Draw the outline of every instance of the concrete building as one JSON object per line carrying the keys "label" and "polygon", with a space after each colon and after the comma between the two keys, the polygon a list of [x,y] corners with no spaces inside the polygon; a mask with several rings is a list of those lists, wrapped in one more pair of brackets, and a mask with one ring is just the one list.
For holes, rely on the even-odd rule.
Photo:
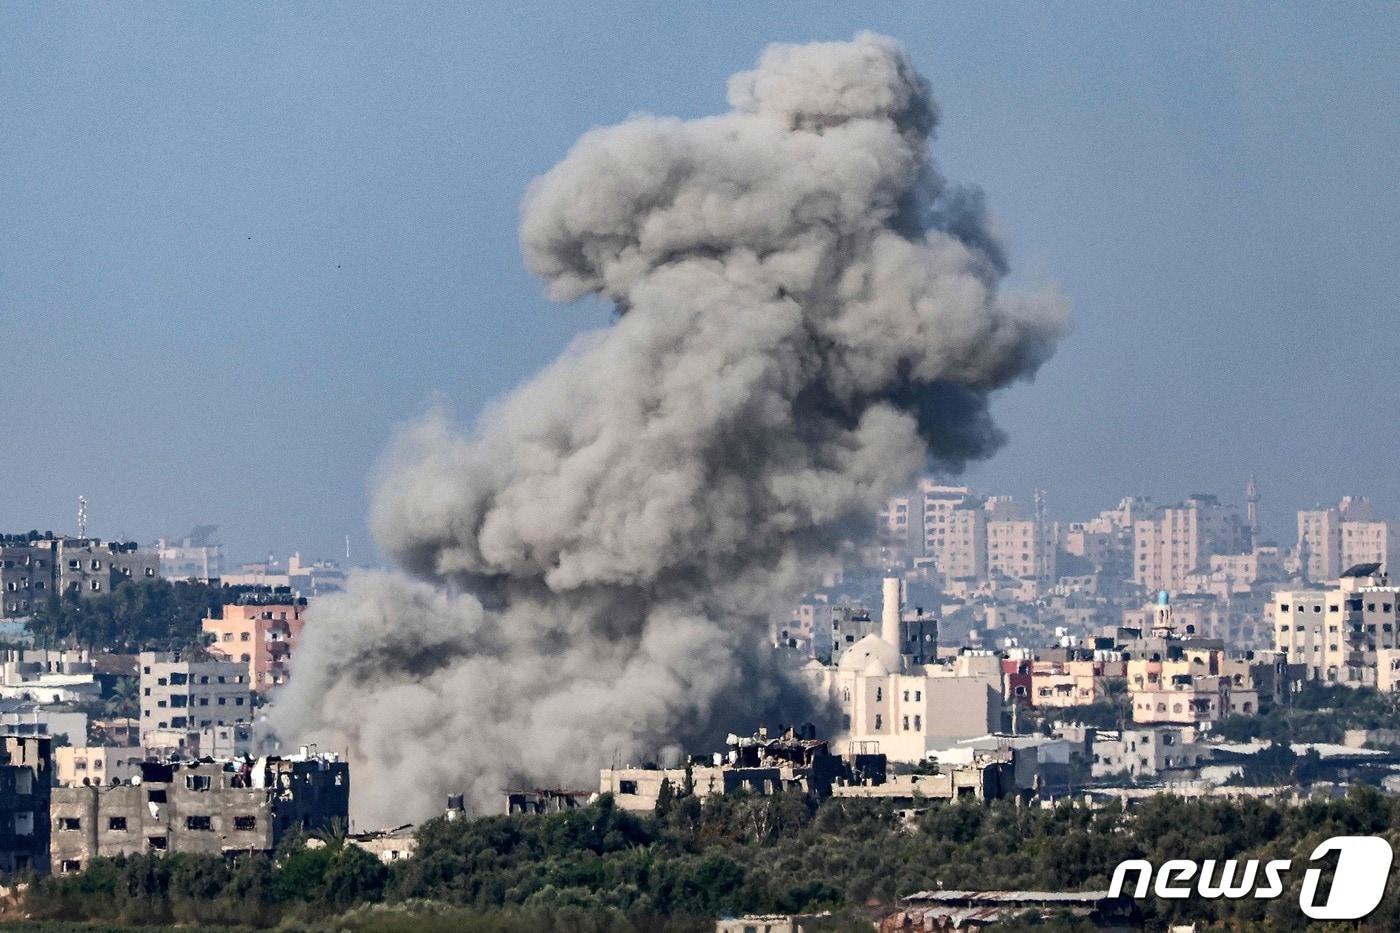
{"label": "concrete building", "polygon": [[24,537],[0,537],[0,618],[27,618],[52,595],[54,582],[53,556],[48,547]]}
{"label": "concrete building", "polygon": [[222,606],[219,616],[203,619],[202,630],[211,637],[210,652],[227,660],[245,664],[252,690],[264,692],[287,681],[289,674],[289,661],[302,629],[307,602],[306,598],[284,593],[263,592],[245,594],[234,604]]}
{"label": "concrete building", "polygon": [[223,574],[224,552],[222,546],[212,539],[218,526],[206,525],[196,527],[187,535],[180,540],[159,539],[156,549],[160,564],[160,576],[170,580],[192,580],[203,583],[218,582]]}
{"label": "concrete building", "polygon": [[0,805],[0,874],[8,875],[22,872],[47,873],[49,869],[50,820],[49,815],[52,774],[51,741],[47,736],[0,735]]}
{"label": "concrete building", "polygon": [[55,870],[66,873],[82,870],[93,858],[127,854],[176,852],[212,855],[243,851],[270,851],[292,829],[311,833],[348,820],[349,766],[334,755],[317,755],[310,748],[292,757],[174,762],[143,761],[138,782],[54,788],[52,799],[52,859]]}
{"label": "concrete building", "polygon": [[1207,566],[1210,555],[1238,553],[1248,550],[1248,532],[1233,507],[1221,505],[1213,495],[1195,494],[1180,506],[1162,509],[1156,518],[1137,521],[1134,526],[1134,548],[1133,581],[1150,590],[1180,591],[1185,585],[1188,575]]}
{"label": "concrete building", "polygon": [[144,749],[138,746],[117,747],[109,746],[63,746],[53,750],[55,782],[58,786],[69,786],[86,784],[109,784],[115,782],[127,782],[140,774],[139,765],[148,758]]}
{"label": "concrete building", "polygon": [[1341,525],[1341,563],[1343,568],[1370,563],[1378,564],[1388,574],[1397,550],[1397,536],[1395,527],[1389,521],[1347,521]]}
{"label": "concrete building", "polygon": [[1019,787],[1015,778],[1014,755],[1009,750],[978,754],[971,763],[941,765],[937,774],[891,776],[879,784],[852,784],[833,787],[832,797],[888,800],[902,808],[914,807],[926,801],[969,799],[985,801],[1014,797],[1025,788]]}
{"label": "concrete building", "polygon": [[96,597],[110,592],[118,584],[127,580],[156,579],[159,575],[159,557],[154,551],[142,548],[134,542],[107,542],[94,538],[61,538],[52,539],[53,564],[57,572],[56,590],[61,594],[73,593],[84,599]]}
{"label": "concrete building", "polygon": [[45,706],[29,700],[0,698],[0,733],[33,737],[52,737],[63,736],[72,744],[82,744],[86,741],[88,721],[86,714],[71,707],[59,706]]}
{"label": "concrete building", "polygon": [[1269,608],[1277,650],[1284,654],[1290,664],[1300,666],[1306,679],[1353,685],[1379,685],[1380,651],[1400,647],[1400,588],[1390,585],[1387,576],[1376,562],[1350,567],[1340,575],[1336,589],[1277,591]]}
{"label": "concrete building", "polygon": [[600,773],[600,793],[611,794],[619,808],[634,811],[651,811],[656,805],[664,783],[679,795],[688,791],[698,798],[744,791],[764,796],[794,789],[821,798],[830,796],[835,785],[854,783],[879,783],[885,779],[885,757],[878,754],[853,754],[844,759],[831,754],[828,742],[816,738],[811,728],[785,730],[780,736],[770,736],[765,728],[750,737],[729,736],[727,752],[693,758],[688,766],[679,768],[632,767],[603,769]]}
{"label": "concrete building", "polygon": [[1123,775],[1136,779],[1172,776],[1179,779],[1195,777],[1191,773],[1210,757],[1209,747],[1198,742],[1199,732],[1193,725],[1183,725],[1096,732],[1092,741],[1091,777],[1107,778]]}
{"label": "concrete building", "polygon": [[1307,580],[1318,583],[1336,580],[1346,568],[1358,563],[1376,562],[1388,569],[1393,546],[1387,523],[1375,521],[1372,504],[1363,497],[1346,496],[1334,507],[1298,511],[1297,516],[1298,535],[1296,553],[1302,571]]}
{"label": "concrete building", "polygon": [[975,496],[969,487],[945,485],[929,480],[920,482],[919,495],[923,509],[924,555],[932,560],[946,582],[958,579],[983,580],[987,571],[987,514],[982,501]]}
{"label": "concrete building", "polygon": [[1055,580],[1058,530],[1054,523],[1037,522],[1033,520],[1003,520],[987,522],[987,564],[989,572],[1002,574],[1013,579],[1033,579],[1043,583]]}
{"label": "concrete building", "polygon": [[246,661],[188,660],[176,652],[143,652],[140,656],[141,745],[153,751],[172,751],[184,754],[202,754],[198,747],[200,731],[212,727],[252,721],[253,695]]}
{"label": "concrete building", "polygon": [[882,566],[898,565],[924,555],[924,532],[922,502],[918,495],[901,495],[888,499],[876,517],[876,541],[880,550],[877,559]]}

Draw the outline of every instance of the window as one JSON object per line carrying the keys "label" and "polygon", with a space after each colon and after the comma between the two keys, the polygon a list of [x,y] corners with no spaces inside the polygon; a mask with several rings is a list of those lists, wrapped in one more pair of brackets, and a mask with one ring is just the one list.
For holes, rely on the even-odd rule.
{"label": "window", "polygon": [[81,822],[80,818],[74,817],[64,817],[59,819],[59,827],[62,832],[81,831]]}
{"label": "window", "polygon": [[619,793],[626,795],[636,795],[638,791],[637,782],[630,780],[623,780],[619,782]]}
{"label": "window", "polygon": [[210,816],[205,815],[187,816],[184,823],[187,830],[208,831],[212,830],[212,821]]}
{"label": "window", "polygon": [[165,836],[154,836],[148,838],[148,846],[153,850],[165,850],[167,847],[167,840]]}
{"label": "window", "polygon": [[81,867],[81,860],[73,859],[64,859],[61,864],[61,871],[64,873],[71,873],[80,871]]}
{"label": "window", "polygon": [[155,803],[167,803],[166,789],[150,789],[147,793],[148,802]]}
{"label": "window", "polygon": [[199,791],[205,791],[210,789],[212,781],[211,775],[203,775],[193,774],[186,776],[185,782],[187,789]]}
{"label": "window", "polygon": [[910,727],[909,717],[906,715],[902,717],[902,721],[901,728],[906,731],[908,731]]}
{"label": "window", "polygon": [[101,582],[98,580],[92,580],[90,584],[91,591],[101,591]]}
{"label": "window", "polygon": [[251,831],[255,830],[257,821],[255,816],[234,816],[234,829],[237,831]]}
{"label": "window", "polygon": [[882,700],[882,687],[877,687],[876,692],[875,700],[878,702]]}
{"label": "window", "polygon": [[111,831],[123,832],[127,831],[127,821],[125,817],[114,817],[108,817],[108,830]]}
{"label": "window", "polygon": [[883,723],[881,714],[875,714],[874,727],[877,730],[882,728]]}
{"label": "window", "polygon": [[921,731],[922,725],[921,715],[914,715],[914,727],[915,731]]}

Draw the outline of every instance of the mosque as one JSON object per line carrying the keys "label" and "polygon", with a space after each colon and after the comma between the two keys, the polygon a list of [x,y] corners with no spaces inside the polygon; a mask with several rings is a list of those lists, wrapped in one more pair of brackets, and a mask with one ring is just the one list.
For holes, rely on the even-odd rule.
{"label": "mosque", "polygon": [[941,662],[938,657],[938,632],[936,619],[904,612],[904,582],[895,576],[883,579],[880,634],[869,633],[841,652],[836,665],[811,661],[804,671],[838,702],[842,718],[841,728],[833,738],[836,749],[847,753],[880,752],[893,762],[917,763],[934,752],[1001,729],[1002,687],[1000,660],[994,654],[958,654]]}

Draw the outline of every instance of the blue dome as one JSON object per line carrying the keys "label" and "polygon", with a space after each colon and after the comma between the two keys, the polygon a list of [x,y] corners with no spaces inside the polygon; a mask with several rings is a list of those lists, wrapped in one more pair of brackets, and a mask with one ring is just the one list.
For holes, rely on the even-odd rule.
{"label": "blue dome", "polygon": [[1169,593],[1165,590],[1160,590],[1157,596],[1157,604],[1164,606],[1169,604]]}

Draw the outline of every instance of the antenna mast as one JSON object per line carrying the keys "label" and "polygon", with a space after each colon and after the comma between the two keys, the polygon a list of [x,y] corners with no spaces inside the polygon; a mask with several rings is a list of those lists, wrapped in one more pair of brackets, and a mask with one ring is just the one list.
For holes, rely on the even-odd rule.
{"label": "antenna mast", "polygon": [[87,519],[88,517],[87,507],[88,503],[86,497],[80,495],[78,499],[77,526],[77,534],[79,538],[86,538]]}

